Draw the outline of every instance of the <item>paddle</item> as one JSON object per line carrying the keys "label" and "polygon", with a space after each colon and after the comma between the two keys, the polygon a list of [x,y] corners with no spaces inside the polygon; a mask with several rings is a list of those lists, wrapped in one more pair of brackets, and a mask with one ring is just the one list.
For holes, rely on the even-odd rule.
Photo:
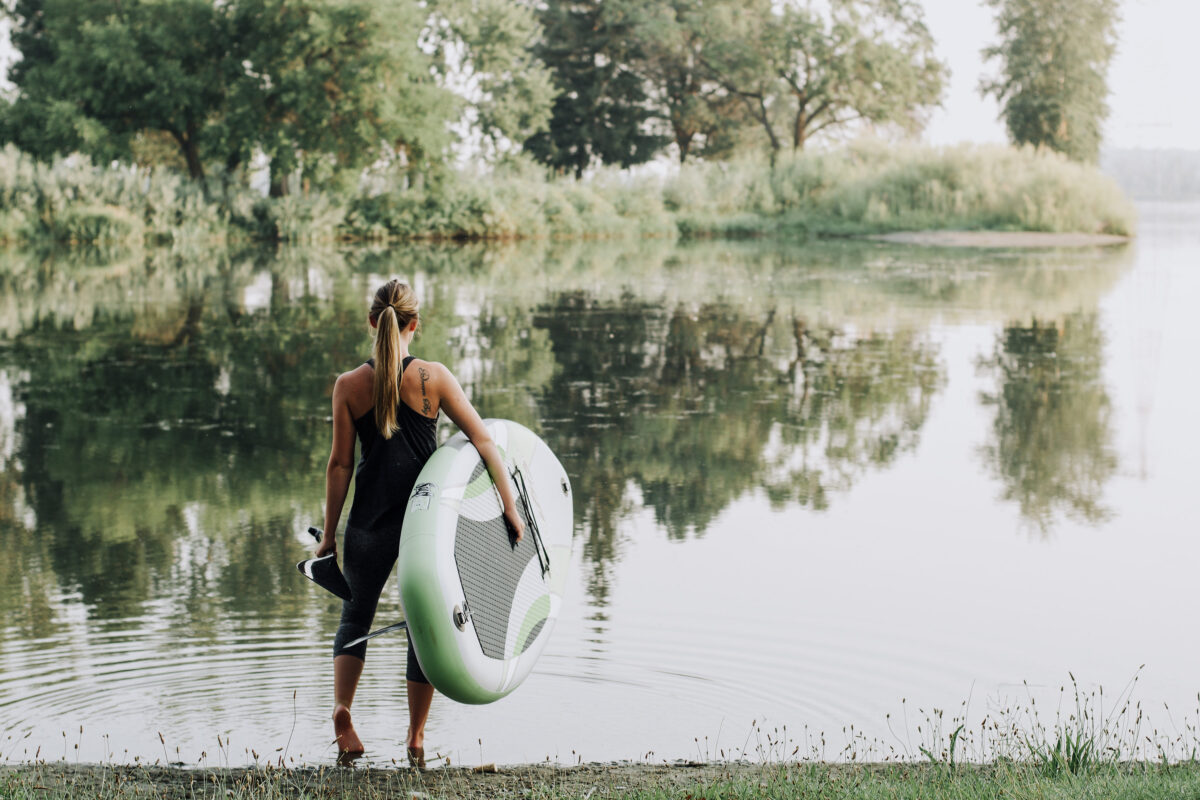
{"label": "paddle", "polygon": [[[300,572],[330,592],[347,600],[351,600],[351,591],[336,563],[336,554],[332,553],[329,555],[300,562],[296,565]],[[352,647],[368,640],[393,631],[407,629],[407,621],[402,621],[369,633],[344,645],[344,647]],[[318,543],[323,537],[323,531],[314,527],[309,527],[308,531]]]}
{"label": "paddle", "polygon": [[402,621],[369,633],[343,645],[344,648],[352,647],[358,644],[379,636],[397,630],[402,630],[407,629],[407,621]]}
{"label": "paddle", "polygon": [[[350,588],[337,564],[336,557],[336,552],[317,558],[307,559],[297,563],[297,569],[306,577],[336,596],[344,600],[352,600],[352,594]],[[314,527],[309,527],[308,531],[319,543],[323,536],[322,531]]]}

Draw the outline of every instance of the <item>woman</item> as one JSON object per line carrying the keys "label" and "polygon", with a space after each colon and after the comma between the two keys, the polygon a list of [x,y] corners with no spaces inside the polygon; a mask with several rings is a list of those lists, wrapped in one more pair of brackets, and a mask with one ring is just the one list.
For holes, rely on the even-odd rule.
{"label": "woman", "polygon": [[[454,376],[443,364],[415,359],[408,351],[419,325],[417,297],[409,285],[393,279],[376,290],[367,320],[375,331],[374,358],[337,378],[332,396],[333,440],[327,469],[324,536],[315,553],[318,557],[337,550],[335,536],[353,470],[357,481],[344,539],[343,569],[354,599],[344,602],[341,620],[334,642],[334,725],[340,760],[351,760],[365,751],[352,723],[350,709],[364,664],[366,642],[348,648],[344,644],[368,633],[382,588],[396,560],[405,505],[421,468],[436,448],[436,425],[441,410],[467,435],[480,454],[498,488],[505,514],[520,540],[524,525],[515,506],[515,494],[496,445]],[[407,657],[407,687],[409,708],[408,755],[411,763],[422,768],[424,729],[434,690],[423,675],[410,641]],[[361,442],[361,457],[354,469],[355,436]]]}

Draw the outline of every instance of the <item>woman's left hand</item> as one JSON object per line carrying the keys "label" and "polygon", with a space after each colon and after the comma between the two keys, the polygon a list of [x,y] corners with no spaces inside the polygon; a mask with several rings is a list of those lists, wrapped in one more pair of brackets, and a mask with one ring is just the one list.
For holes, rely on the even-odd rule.
{"label": "woman's left hand", "polygon": [[336,537],[326,532],[314,552],[314,557],[320,557],[332,553],[336,553]]}

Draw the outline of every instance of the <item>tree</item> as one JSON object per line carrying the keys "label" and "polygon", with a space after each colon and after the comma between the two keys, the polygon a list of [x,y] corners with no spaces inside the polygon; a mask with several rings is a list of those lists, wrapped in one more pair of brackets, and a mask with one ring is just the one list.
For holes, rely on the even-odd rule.
{"label": "tree", "polygon": [[[226,13],[208,0],[172,0],[128,2],[113,0],[21,0],[15,7],[13,42],[25,58],[12,69],[12,80],[21,92],[6,115],[6,127],[15,142],[38,155],[80,149],[109,158],[127,154],[129,138],[144,129],[165,131],[175,140],[193,178],[204,176],[202,144],[215,110],[221,107],[240,66],[229,54],[230,31]],[[36,126],[40,120],[48,124],[47,136]]]}
{"label": "tree", "polygon": [[595,162],[626,167],[649,161],[665,143],[665,138],[650,130],[653,113],[643,78],[629,68],[630,28],[628,20],[609,18],[605,0],[550,0],[539,14],[544,31],[543,43],[534,52],[553,71],[558,94],[553,107],[548,131],[529,137],[524,148],[541,161],[561,170],[570,170],[578,177]]}
{"label": "tree", "polygon": [[258,145],[271,158],[272,194],[288,194],[287,176],[300,167],[307,177],[327,167],[334,170],[359,168],[389,154],[402,151],[410,163],[440,157],[451,139],[446,124],[459,113],[459,104],[451,93],[438,85],[432,74],[434,59],[420,48],[417,34],[425,24],[424,11],[414,2],[395,0],[352,0],[336,3],[313,0],[238,0],[231,11],[244,69],[224,121],[230,147],[248,140]]}
{"label": "tree", "polygon": [[758,123],[747,118],[738,102],[729,96],[707,74],[701,60],[707,43],[693,20],[707,8],[689,0],[648,3],[643,0],[609,0],[604,6],[607,19],[626,23],[629,29],[629,40],[634,46],[629,48],[630,68],[645,80],[648,99],[657,116],[668,124],[681,162],[694,153],[709,156],[726,154],[738,130]]}
{"label": "tree", "polygon": [[933,40],[923,22],[920,6],[909,0],[830,0],[826,13],[785,2],[781,7],[767,0],[751,0],[754,9],[728,2],[705,4],[689,15],[688,25],[707,43],[699,58],[709,77],[743,105],[747,113],[763,127],[773,153],[787,144],[799,151],[814,134],[855,124],[894,125],[909,131],[920,129],[926,111],[940,101],[948,69],[933,55]]}
{"label": "tree", "polygon": [[1050,147],[1077,161],[1093,163],[1098,160],[1102,124],[1108,113],[1107,69],[1116,48],[1117,0],[985,0],[995,10],[1000,43],[982,51],[985,57],[1001,62],[1000,77],[980,81],[981,93],[994,96],[1002,105],[1002,114],[1010,137],[1015,143]]}
{"label": "tree", "polygon": [[228,0],[18,0],[13,10],[13,43],[23,56],[11,73],[19,95],[3,115],[8,138],[39,157],[78,150],[107,159],[131,157],[131,140],[145,132],[166,132],[178,147],[192,177],[201,179],[212,162],[233,170],[258,146],[271,157],[273,173],[284,176],[298,167],[354,167],[373,161],[388,149],[439,156],[449,142],[446,124],[458,107],[449,92],[438,86],[432,73],[433,59],[419,47],[426,16],[417,0]]}

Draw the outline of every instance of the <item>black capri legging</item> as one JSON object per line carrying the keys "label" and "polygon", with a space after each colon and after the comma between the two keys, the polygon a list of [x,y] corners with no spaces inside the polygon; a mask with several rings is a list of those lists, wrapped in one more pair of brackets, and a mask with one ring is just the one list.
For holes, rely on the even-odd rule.
{"label": "black capri legging", "polygon": [[[349,655],[365,660],[367,641],[348,648],[344,644],[368,633],[375,614],[381,592],[397,558],[400,535],[399,527],[368,531],[348,526],[344,535],[343,571],[354,599],[344,602],[340,623],[335,637],[333,651],[334,656]],[[408,644],[406,680],[423,683],[429,683],[418,662],[410,639]]]}

